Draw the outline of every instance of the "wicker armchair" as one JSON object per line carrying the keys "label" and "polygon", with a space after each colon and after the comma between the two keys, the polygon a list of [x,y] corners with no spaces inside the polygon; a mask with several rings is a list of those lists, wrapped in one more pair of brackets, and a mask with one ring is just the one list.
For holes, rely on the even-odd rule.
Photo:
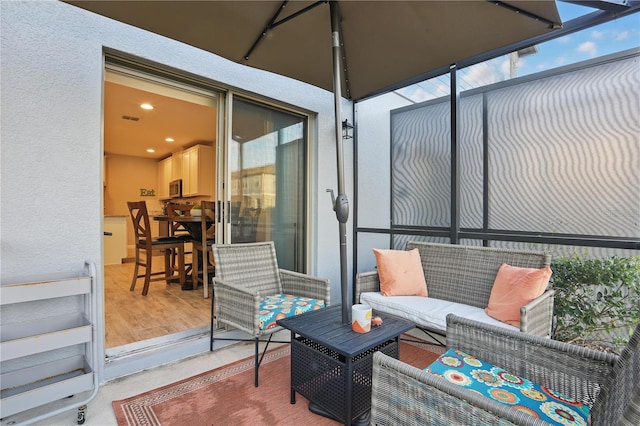
{"label": "wicker armchair", "polygon": [[[279,269],[273,241],[266,242],[225,245],[213,245],[213,250],[216,269],[213,286],[210,350],[213,350],[214,334],[214,323],[239,329],[252,335],[253,339],[241,339],[217,337],[218,340],[246,340],[255,342],[255,386],[258,387],[258,369],[274,333],[282,329],[273,322],[268,328],[260,319],[260,305],[266,297],[282,294],[324,301],[325,307],[330,305],[330,281],[295,272]],[[264,334],[270,336],[260,358],[259,356],[259,341]],[[287,316],[298,314],[298,309],[294,309]]]}
{"label": "wicker armchair", "polygon": [[[569,396],[590,406],[591,426],[640,425],[640,323],[636,328],[627,346],[619,356],[544,338],[511,331],[465,319],[450,314],[447,318],[447,347],[458,349],[532,381]],[[422,425],[426,424],[447,425],[484,425],[489,424],[512,425],[547,425],[547,423],[431,374],[377,352],[373,357],[372,425]]]}

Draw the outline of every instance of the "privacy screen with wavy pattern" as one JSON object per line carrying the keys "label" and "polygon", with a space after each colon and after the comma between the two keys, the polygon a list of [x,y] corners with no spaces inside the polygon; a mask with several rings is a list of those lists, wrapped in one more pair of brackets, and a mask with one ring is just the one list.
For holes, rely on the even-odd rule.
{"label": "privacy screen with wavy pattern", "polygon": [[[544,73],[535,78],[524,78],[481,88],[461,95],[459,117],[461,227],[480,229],[483,222],[483,174],[488,176],[488,229],[636,237],[640,236],[640,56],[636,49],[620,59],[586,64],[569,72]],[[391,117],[392,149],[392,216],[394,226],[450,227],[450,110],[448,98],[393,111]],[[483,171],[483,139],[486,131],[488,169]],[[487,124],[483,130],[483,117]]]}

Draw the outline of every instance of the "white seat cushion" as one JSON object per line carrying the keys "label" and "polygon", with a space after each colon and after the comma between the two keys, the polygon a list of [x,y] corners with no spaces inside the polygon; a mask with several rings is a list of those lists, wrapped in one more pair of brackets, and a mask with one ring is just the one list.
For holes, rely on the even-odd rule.
{"label": "white seat cushion", "polygon": [[446,334],[446,316],[450,313],[466,318],[516,331],[520,331],[518,328],[499,321],[487,315],[483,309],[466,305],[428,297],[414,296],[383,296],[378,292],[363,292],[360,298],[360,303],[370,305],[376,311],[387,313],[400,317],[426,328]]}

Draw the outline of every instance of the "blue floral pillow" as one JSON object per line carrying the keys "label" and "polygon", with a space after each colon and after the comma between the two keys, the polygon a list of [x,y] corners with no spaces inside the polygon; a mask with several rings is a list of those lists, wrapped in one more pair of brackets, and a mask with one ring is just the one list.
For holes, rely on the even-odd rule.
{"label": "blue floral pillow", "polygon": [[489,398],[552,424],[561,425],[589,425],[589,407],[552,390],[510,373],[485,361],[476,358],[459,350],[450,349],[424,370],[439,376],[452,383],[475,391]]}
{"label": "blue floral pillow", "polygon": [[260,319],[260,329],[264,330],[276,327],[276,321],[285,318],[311,311],[320,309],[325,307],[324,300],[312,299],[283,294],[279,294],[272,296],[268,296],[263,299],[260,304],[259,321]]}

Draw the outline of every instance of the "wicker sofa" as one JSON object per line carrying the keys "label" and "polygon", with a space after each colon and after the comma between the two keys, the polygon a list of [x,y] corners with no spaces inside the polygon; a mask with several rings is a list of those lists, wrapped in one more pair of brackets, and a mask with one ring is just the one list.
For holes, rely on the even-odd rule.
{"label": "wicker sofa", "polygon": [[[640,425],[640,323],[636,328],[628,344],[619,356],[541,337],[524,334],[450,315],[447,318],[447,345],[560,393],[589,406],[592,426],[609,426],[613,425],[634,426]],[[523,412],[440,377],[378,352],[373,355],[371,425],[486,425],[490,424],[511,425],[544,425],[548,424]]]}
{"label": "wicker sofa", "polygon": [[[498,270],[504,262],[512,266],[531,268],[541,268],[550,265],[551,257],[547,253],[529,251],[419,242],[410,242],[405,245],[407,250],[418,248],[428,288],[428,297],[412,296],[382,296],[380,292],[380,284],[377,271],[358,273],[355,282],[355,300],[360,303],[371,305],[375,311],[382,312],[410,320],[423,330],[443,335],[446,331],[446,316],[450,313],[516,331],[517,327],[499,321],[487,315],[483,309],[487,306]],[[550,336],[552,331],[554,290],[548,288],[545,293],[520,309],[520,332],[541,336]]]}

